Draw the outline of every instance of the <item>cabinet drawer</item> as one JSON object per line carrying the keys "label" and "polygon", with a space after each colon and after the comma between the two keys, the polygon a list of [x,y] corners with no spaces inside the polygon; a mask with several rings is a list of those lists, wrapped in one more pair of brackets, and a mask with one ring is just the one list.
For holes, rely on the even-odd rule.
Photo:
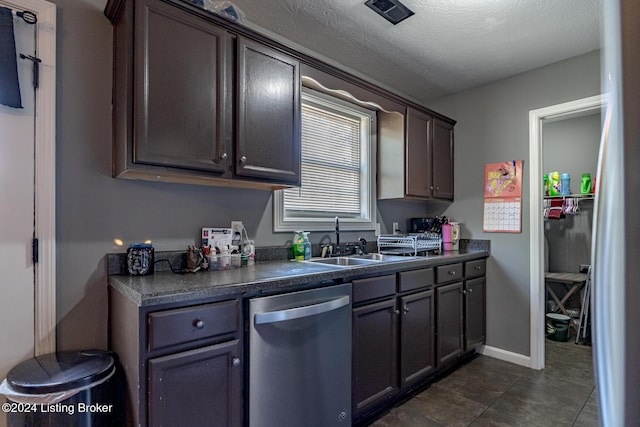
{"label": "cabinet drawer", "polygon": [[403,292],[432,286],[435,282],[435,273],[433,267],[424,269],[402,272],[399,275],[398,291]]}
{"label": "cabinet drawer", "polygon": [[457,263],[455,264],[445,265],[436,267],[436,279],[438,284],[443,283],[449,282],[457,280],[461,280],[463,276],[463,263]]}
{"label": "cabinet drawer", "polygon": [[486,273],[486,262],[485,258],[480,260],[477,260],[465,262],[464,266],[464,270],[465,278],[470,278],[484,276]]}
{"label": "cabinet drawer", "polygon": [[395,294],[396,290],[396,284],[395,275],[387,275],[378,277],[363,279],[352,280],[353,301],[354,303],[379,298],[386,296]]}
{"label": "cabinet drawer", "polygon": [[148,317],[149,332],[148,345],[150,351],[170,346],[237,332],[239,328],[239,303],[237,299],[228,301],[183,308],[150,313]]}

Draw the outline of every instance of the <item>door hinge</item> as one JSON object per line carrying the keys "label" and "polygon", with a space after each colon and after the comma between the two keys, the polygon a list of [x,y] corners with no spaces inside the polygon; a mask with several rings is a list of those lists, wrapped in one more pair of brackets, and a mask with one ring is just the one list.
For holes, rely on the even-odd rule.
{"label": "door hinge", "polygon": [[35,57],[31,55],[26,55],[21,53],[19,56],[22,59],[30,60],[33,64],[32,75],[32,84],[34,89],[39,89],[39,71],[40,63],[42,62],[40,58]]}
{"label": "door hinge", "polygon": [[39,262],[39,241],[35,236],[32,240],[32,260],[34,264]]}

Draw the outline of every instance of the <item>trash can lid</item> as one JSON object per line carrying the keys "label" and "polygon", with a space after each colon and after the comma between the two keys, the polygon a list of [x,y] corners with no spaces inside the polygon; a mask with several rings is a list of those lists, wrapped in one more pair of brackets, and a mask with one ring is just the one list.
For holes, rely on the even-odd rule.
{"label": "trash can lid", "polygon": [[100,350],[87,350],[83,351],[75,351],[52,353],[35,357],[17,365],[10,370],[7,375],[7,381],[13,390],[27,394],[43,394],[60,392],[88,386],[110,375],[115,370],[113,353]]}

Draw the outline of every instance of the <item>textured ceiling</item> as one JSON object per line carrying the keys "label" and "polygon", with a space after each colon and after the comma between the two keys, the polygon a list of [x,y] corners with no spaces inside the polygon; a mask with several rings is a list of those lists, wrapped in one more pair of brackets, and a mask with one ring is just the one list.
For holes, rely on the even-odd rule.
{"label": "textured ceiling", "polygon": [[336,62],[374,79],[418,101],[425,102],[594,50],[600,48],[601,0],[402,0],[416,14],[394,26],[365,6],[362,0],[232,0],[246,14],[247,26],[265,29]]}

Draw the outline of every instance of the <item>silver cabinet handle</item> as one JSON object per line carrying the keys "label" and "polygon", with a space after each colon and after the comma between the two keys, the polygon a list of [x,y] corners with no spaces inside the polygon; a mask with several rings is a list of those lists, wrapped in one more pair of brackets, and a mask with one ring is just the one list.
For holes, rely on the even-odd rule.
{"label": "silver cabinet handle", "polygon": [[233,357],[232,360],[232,365],[235,366],[239,366],[241,362],[240,358],[236,357]]}
{"label": "silver cabinet handle", "polygon": [[220,160],[224,160],[228,157],[227,153],[222,153],[220,156]]}
{"label": "silver cabinet handle", "polygon": [[339,298],[325,302],[317,304],[270,312],[260,313],[256,313],[254,317],[255,324],[261,324],[272,323],[308,317],[335,310],[349,304],[350,302],[350,295],[346,295]]}
{"label": "silver cabinet handle", "polygon": [[471,289],[470,287],[467,291],[470,293],[473,291],[472,287]]}
{"label": "silver cabinet handle", "polygon": [[241,156],[241,158],[239,160],[241,164],[242,164],[246,163],[247,159],[246,156]]}
{"label": "silver cabinet handle", "polygon": [[481,270],[481,266],[475,266],[476,271],[477,270]]}
{"label": "silver cabinet handle", "polygon": [[430,186],[430,190],[434,191],[432,190],[434,190],[434,186],[432,185]]}
{"label": "silver cabinet handle", "polygon": [[195,319],[193,322],[193,326],[197,329],[203,329],[204,327],[204,321],[200,319]]}
{"label": "silver cabinet handle", "polygon": [[454,275],[457,273],[454,271],[448,271],[448,274],[450,275]]}
{"label": "silver cabinet handle", "polygon": [[404,304],[403,310],[405,314],[409,312],[410,311],[408,306],[406,305],[408,304]]}

